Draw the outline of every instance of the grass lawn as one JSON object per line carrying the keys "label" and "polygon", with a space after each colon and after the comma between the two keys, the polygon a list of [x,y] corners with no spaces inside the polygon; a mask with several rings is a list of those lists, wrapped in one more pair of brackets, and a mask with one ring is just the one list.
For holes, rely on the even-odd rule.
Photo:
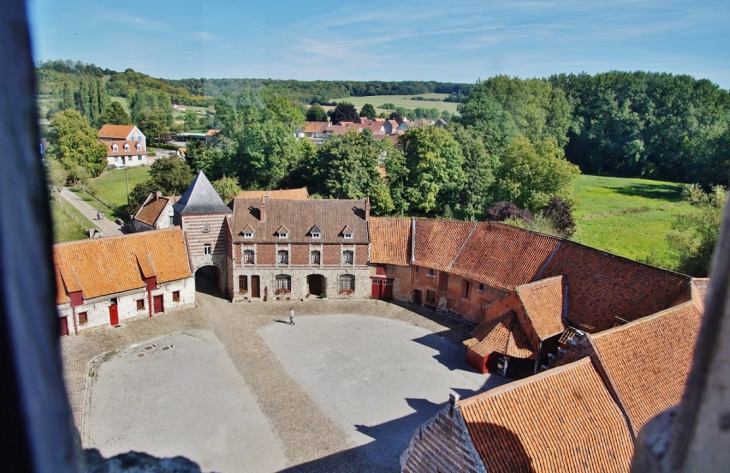
{"label": "grass lawn", "polygon": [[126,176],[128,173],[129,185],[129,192],[133,190],[134,186],[147,180],[150,168],[146,166],[140,166],[136,167],[131,167],[124,170],[116,169],[104,171],[99,177],[90,180],[99,196],[114,205],[119,206],[126,205],[127,201],[126,186]]}
{"label": "grass lawn", "polygon": [[[359,111],[365,103],[369,103],[375,107],[377,113],[384,112],[387,114],[394,110],[379,109],[378,107],[386,103],[391,103],[398,107],[402,107],[410,109],[420,108],[435,108],[441,111],[447,111],[455,115],[458,104],[453,102],[412,100],[411,98],[421,96],[425,98],[438,98],[442,99],[448,97],[448,94],[441,94],[432,93],[428,94],[404,95],[382,95],[358,97],[346,97],[335,100],[342,103],[344,101],[352,103]],[[323,107],[326,109],[335,107]]]}
{"label": "grass lawn", "polygon": [[106,205],[92,195],[84,191],[78,187],[70,187],[69,189],[79,197],[90,205],[95,209],[104,213],[107,218],[114,217],[119,217],[115,214],[114,210]]}
{"label": "grass lawn", "polygon": [[[681,201],[682,184],[640,179],[602,177],[582,175],[577,179],[574,187],[579,206],[575,214],[577,229],[573,239],[578,242],[632,259],[643,259],[651,256],[655,263],[670,269],[676,266],[676,256],[671,253],[666,241],[666,236],[671,230],[671,224],[677,214],[694,211],[691,206]],[[615,213],[632,209],[632,213]]]}
{"label": "grass lawn", "polygon": [[59,243],[70,241],[82,240],[88,238],[82,226],[77,222],[68,216],[63,210],[64,207],[69,210],[80,219],[89,228],[97,228],[89,221],[84,217],[72,206],[68,204],[65,200],[61,199],[59,203],[52,200],[50,202],[52,214],[54,234],[54,242]]}

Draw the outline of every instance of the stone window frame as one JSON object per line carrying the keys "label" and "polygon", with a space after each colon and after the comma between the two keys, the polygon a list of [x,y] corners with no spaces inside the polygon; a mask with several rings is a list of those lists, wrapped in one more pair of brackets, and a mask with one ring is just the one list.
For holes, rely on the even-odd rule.
{"label": "stone window frame", "polygon": [[212,255],[212,248],[211,244],[207,243],[208,244],[204,244],[204,255],[209,256],[207,255]]}
{"label": "stone window frame", "polygon": [[178,290],[172,292],[172,301],[175,302],[180,302],[180,291]]}
{"label": "stone window frame", "polygon": [[238,293],[241,294],[247,294],[248,292],[248,276],[246,275],[239,275],[238,280]]}
{"label": "stone window frame", "polygon": [[136,302],[136,310],[139,311],[145,310],[145,299],[143,298],[141,299],[137,299]]}
{"label": "stone window frame", "polygon": [[277,259],[276,257],[277,264],[283,264],[288,265],[290,260],[289,257],[289,250],[287,249],[277,249]]}
{"label": "stone window frame", "polygon": [[315,249],[314,250],[310,250],[310,260],[309,258],[310,264],[312,264],[321,265],[322,257],[321,258],[322,253],[321,250]]}
{"label": "stone window frame", "polygon": [[79,325],[86,325],[88,322],[88,311],[78,312],[77,314]]}
{"label": "stone window frame", "polygon": [[275,276],[274,293],[276,295],[283,294],[287,294],[291,293],[292,281],[290,275],[281,273]]}
{"label": "stone window frame", "polygon": [[351,294],[355,292],[356,283],[356,279],[355,275],[351,274],[341,274],[338,278],[338,290],[339,294]]}
{"label": "stone window frame", "polygon": [[250,248],[245,248],[242,252],[242,264],[255,264],[255,250]]}
{"label": "stone window frame", "polygon": [[341,255],[341,263],[344,264],[350,265],[354,265],[355,255],[355,254],[354,250],[344,249],[343,248]]}

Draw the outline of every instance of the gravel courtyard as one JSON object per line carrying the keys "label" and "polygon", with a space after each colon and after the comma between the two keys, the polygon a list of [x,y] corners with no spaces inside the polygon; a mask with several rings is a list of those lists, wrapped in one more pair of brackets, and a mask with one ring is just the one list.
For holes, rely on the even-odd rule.
{"label": "gravel courtyard", "polygon": [[[197,308],[126,322],[121,328],[92,330],[63,340],[64,370],[77,425],[82,432],[83,447],[97,447],[106,455],[131,450],[145,451],[157,456],[183,455],[199,463],[203,471],[242,472],[399,471],[398,457],[418,425],[439,411],[453,390],[465,397],[506,382],[503,378],[479,375],[464,364],[463,348],[457,343],[468,335],[471,328],[446,316],[429,311],[417,313],[400,306],[379,301],[310,301],[287,304],[234,304],[199,291]],[[285,323],[290,305],[297,311],[296,326]]]}

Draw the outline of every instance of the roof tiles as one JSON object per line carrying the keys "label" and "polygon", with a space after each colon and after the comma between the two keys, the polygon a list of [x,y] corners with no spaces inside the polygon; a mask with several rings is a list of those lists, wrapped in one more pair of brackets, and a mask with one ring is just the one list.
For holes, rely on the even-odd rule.
{"label": "roof tiles", "polygon": [[603,472],[625,472],[629,470],[633,451],[633,442],[624,418],[587,357],[568,365],[550,370],[532,377],[496,388],[458,403],[472,441],[486,468],[491,473],[533,472],[537,473],[598,471]]}
{"label": "roof tiles", "polygon": [[482,356],[488,356],[494,352],[514,357],[526,359],[535,359],[536,355],[535,347],[531,344],[528,337],[519,322],[515,313],[511,311],[490,322],[485,322],[479,326],[475,333],[475,337],[467,340],[463,343],[472,350]]}
{"label": "roof tiles", "polygon": [[159,284],[191,277],[184,237],[182,231],[178,226],[170,229],[107,238],[87,240],[54,245],[54,257],[60,278],[59,287],[64,286],[67,292],[82,291],[85,300],[144,287],[143,276],[155,275]]}
{"label": "roof tiles", "polygon": [[133,219],[151,226],[155,226],[161,214],[168,204],[176,202],[179,198],[177,197],[165,197],[155,198],[153,193],[151,194],[147,201],[143,205],[134,217]]}
{"label": "roof tiles", "polygon": [[562,320],[564,297],[562,277],[557,276],[516,287],[516,291],[532,326],[540,340],[545,340],[564,331],[565,326]]}
{"label": "roof tiles", "polygon": [[265,196],[267,196],[271,199],[279,199],[302,200],[308,199],[309,195],[306,187],[301,188],[291,189],[266,190],[260,191],[259,190],[247,191],[243,191],[236,196],[236,198],[253,199],[260,199]]}
{"label": "roof tiles", "polygon": [[642,428],[648,420],[680,402],[692,362],[702,315],[692,301],[618,327],[588,336],[596,354],[596,361],[601,365],[626,412],[636,432]]}
{"label": "roof tiles", "polygon": [[408,266],[410,262],[411,234],[411,219],[385,218],[371,217],[369,221],[369,228],[371,244],[371,262],[378,264],[388,264],[404,266]]}

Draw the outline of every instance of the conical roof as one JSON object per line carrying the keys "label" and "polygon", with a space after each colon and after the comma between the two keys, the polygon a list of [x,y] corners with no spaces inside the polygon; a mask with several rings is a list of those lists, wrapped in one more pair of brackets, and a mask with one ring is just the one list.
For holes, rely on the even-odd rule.
{"label": "conical roof", "polygon": [[232,210],[227,207],[217,193],[204,173],[200,171],[178,202],[173,205],[174,210],[182,215],[216,213],[232,213]]}

